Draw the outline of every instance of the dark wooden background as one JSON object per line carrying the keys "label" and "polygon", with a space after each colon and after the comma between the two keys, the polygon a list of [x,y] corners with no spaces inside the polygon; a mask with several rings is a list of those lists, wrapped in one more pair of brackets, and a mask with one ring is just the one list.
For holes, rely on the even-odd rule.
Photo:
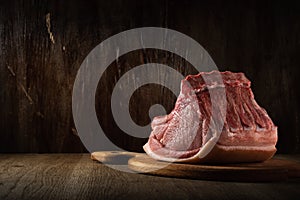
{"label": "dark wooden background", "polygon": [[[0,1],[0,145],[0,152],[86,152],[77,134],[72,118],[71,101],[73,83],[78,69],[83,60],[92,49],[102,41],[115,34],[128,29],[147,26],[167,27],[181,32],[195,39],[207,50],[221,70],[243,71],[252,82],[252,87],[258,103],[267,110],[274,122],[279,128],[278,153],[300,153],[299,104],[300,52],[300,6],[296,3],[285,1],[183,1],[160,0],[144,1],[137,0],[127,1],[81,1],[12,0],[8,1]],[[140,150],[144,141],[128,137],[115,127],[109,109],[110,95],[116,81],[129,69],[139,64],[154,61],[168,64],[184,74],[195,73],[192,67],[182,59],[171,53],[149,49],[128,53],[112,64],[99,82],[102,90],[97,92],[97,101],[101,101],[101,106],[96,104],[97,112],[102,116],[101,125],[106,132],[119,146],[129,150]],[[154,103],[162,103],[169,112],[174,104],[175,96],[165,88],[155,85],[141,87],[132,97],[130,107],[132,118],[139,124],[145,124],[150,121],[147,108]]]}

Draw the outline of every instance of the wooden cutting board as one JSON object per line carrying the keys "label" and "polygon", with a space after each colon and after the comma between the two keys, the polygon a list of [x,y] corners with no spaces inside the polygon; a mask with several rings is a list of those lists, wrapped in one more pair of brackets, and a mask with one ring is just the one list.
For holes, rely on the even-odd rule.
{"label": "wooden cutting board", "polygon": [[270,160],[260,163],[225,164],[219,165],[197,164],[198,165],[190,164],[169,163],[155,160],[143,153],[120,152],[96,152],[92,153],[92,159],[102,162],[109,163],[115,163],[125,164],[128,162],[129,169],[139,173],[161,176],[206,180],[227,181],[250,182],[284,181],[285,180],[295,178],[300,178],[300,162],[295,160],[290,159],[276,158],[279,156],[276,156]]}

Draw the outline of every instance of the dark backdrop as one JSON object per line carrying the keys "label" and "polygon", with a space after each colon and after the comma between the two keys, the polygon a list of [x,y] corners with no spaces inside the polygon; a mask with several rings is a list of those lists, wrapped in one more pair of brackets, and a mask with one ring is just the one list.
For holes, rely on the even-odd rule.
{"label": "dark backdrop", "polygon": [[[151,1],[120,1],[62,1],[13,0],[0,2],[0,67],[0,152],[82,152],[86,151],[78,136],[73,122],[71,106],[71,98],[74,79],[82,61],[93,48],[106,38],[125,30],[138,27],[150,26],[165,27],[179,31],[195,39],[207,50],[221,70],[243,71],[252,82],[253,91],[259,104],[266,109],[279,129],[278,151],[282,153],[291,153],[300,152],[299,109],[298,103],[300,100],[298,90],[300,59],[300,6],[295,3],[284,1],[178,1],[161,0]],[[139,64],[155,61],[168,64],[184,74],[195,73],[192,67],[182,59],[169,53],[150,49],[131,52],[119,59],[111,65],[99,83],[102,91],[97,93],[97,101],[102,103],[96,105],[98,115],[106,116],[100,122],[106,132],[119,145],[129,150],[141,150],[141,146],[145,141],[126,137],[113,123],[109,110],[110,94],[116,81],[129,69]],[[137,90],[131,100],[130,109],[132,117],[138,124],[145,124],[150,121],[147,108],[154,103],[162,103],[169,112],[174,104],[175,96],[164,88],[157,85],[148,85]]]}

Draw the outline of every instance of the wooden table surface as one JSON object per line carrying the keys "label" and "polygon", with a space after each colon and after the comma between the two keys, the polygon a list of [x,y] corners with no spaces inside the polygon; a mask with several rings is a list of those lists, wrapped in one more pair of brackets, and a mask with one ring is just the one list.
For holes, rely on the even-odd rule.
{"label": "wooden table surface", "polygon": [[[300,195],[300,179],[295,179],[283,182],[259,183],[249,183],[227,182],[207,181],[169,178],[127,173],[114,170],[102,164],[91,160],[89,154],[0,154],[0,199],[102,199],[205,199],[262,199],[266,200],[271,199],[297,199]],[[280,158],[295,159],[299,161],[300,155],[295,156],[279,156]]]}

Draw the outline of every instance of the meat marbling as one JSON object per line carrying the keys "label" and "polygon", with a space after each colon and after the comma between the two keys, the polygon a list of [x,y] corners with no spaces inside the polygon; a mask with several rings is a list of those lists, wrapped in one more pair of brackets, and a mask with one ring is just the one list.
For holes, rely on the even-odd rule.
{"label": "meat marbling", "polygon": [[275,154],[276,150],[275,146],[277,141],[277,128],[273,123],[266,110],[260,107],[255,100],[251,88],[251,82],[247,79],[243,73],[223,72],[214,71],[210,72],[203,72],[197,75],[188,75],[181,83],[181,90],[174,108],[171,113],[165,116],[159,116],[154,118],[151,125],[153,130],[150,135],[148,142],[144,145],[144,149],[147,154],[155,159],[172,162],[183,162],[190,163],[213,162],[225,163],[240,162],[252,162],[263,161],[271,158]]}

